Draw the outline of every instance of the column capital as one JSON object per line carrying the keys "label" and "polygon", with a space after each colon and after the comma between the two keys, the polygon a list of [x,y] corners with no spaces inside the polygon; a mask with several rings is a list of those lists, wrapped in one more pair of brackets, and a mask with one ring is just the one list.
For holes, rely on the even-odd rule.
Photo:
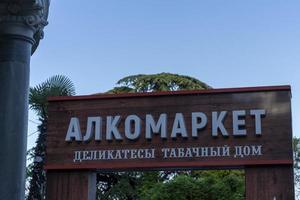
{"label": "column capital", "polygon": [[44,34],[43,31],[44,27],[49,23],[47,22],[50,0],[1,0],[0,5],[0,36],[5,35],[9,37],[14,37],[26,40],[28,40],[33,43],[32,52],[33,54],[36,49],[39,43],[40,39],[42,39]]}

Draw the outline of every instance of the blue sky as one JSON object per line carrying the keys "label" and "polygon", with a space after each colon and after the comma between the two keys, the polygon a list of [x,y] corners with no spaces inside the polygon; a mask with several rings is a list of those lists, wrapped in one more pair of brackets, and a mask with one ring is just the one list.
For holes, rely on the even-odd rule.
{"label": "blue sky", "polygon": [[[75,83],[77,94],[81,95],[107,91],[122,77],[135,74],[168,72],[193,76],[205,82],[215,88],[275,85],[292,85],[293,123],[294,135],[300,136],[300,14],[300,0],[248,0],[244,1],[234,0],[128,0],[91,0],[87,2],[66,0],[67,1],[51,0],[49,23],[45,30],[45,37],[32,59],[31,68],[31,87],[53,75],[60,74],[66,75]],[[29,134],[36,130],[36,124],[29,122]],[[35,133],[29,139],[29,147],[35,142]],[[31,111],[29,116],[31,120],[37,121],[36,117]]]}

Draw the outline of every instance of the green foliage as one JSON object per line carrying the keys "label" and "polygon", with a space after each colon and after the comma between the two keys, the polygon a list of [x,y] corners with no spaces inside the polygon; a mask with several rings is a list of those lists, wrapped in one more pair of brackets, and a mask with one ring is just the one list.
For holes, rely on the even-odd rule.
{"label": "green foliage", "polygon": [[295,188],[295,192],[297,199],[300,199],[300,152],[297,146],[298,145],[300,144],[300,138],[293,137],[293,148],[294,166],[294,178]]}
{"label": "green foliage", "polygon": [[296,169],[300,169],[300,153],[298,148],[297,147],[298,144],[300,144],[299,141],[300,143],[300,139],[295,137],[293,139],[293,147],[294,163],[294,168]]}
{"label": "green foliage", "polygon": [[97,199],[102,200],[102,199],[111,200],[119,199],[120,200],[200,200],[243,200],[245,191],[244,178],[244,172],[239,170],[212,170],[208,171],[202,170],[201,171],[183,172],[178,172],[168,173],[172,176],[168,178],[163,177],[164,172],[135,172],[111,173],[110,175],[116,179],[110,181],[115,182],[108,188],[99,193]]}
{"label": "green foliage", "polygon": [[144,198],[148,197],[152,195],[152,190],[156,185],[160,185],[164,180],[160,175],[160,172],[156,171],[157,172],[144,172],[141,177],[140,180],[139,186],[138,187],[138,191],[139,197],[143,197]]}
{"label": "green foliage", "polygon": [[67,77],[62,75],[56,75],[51,77],[44,82],[34,87],[31,87],[29,93],[29,101],[30,109],[32,109],[37,112],[37,113],[40,117],[45,118],[47,117],[47,109],[48,103],[47,98],[51,96],[70,96],[75,95],[75,89],[74,85],[71,80]]}
{"label": "green foliage", "polygon": [[[26,168],[26,177],[27,181],[29,178],[30,180],[33,175],[33,164],[34,152],[34,148],[32,148],[30,149],[26,152],[27,162],[28,163],[29,163],[27,167]],[[25,189],[28,190],[28,188]]]}
{"label": "green foliage", "polygon": [[46,175],[44,169],[45,151],[46,147],[47,121],[48,114],[47,116],[48,103],[47,98],[51,96],[69,96],[75,94],[75,89],[73,84],[69,78],[65,76],[58,75],[51,77],[44,82],[34,87],[30,88],[29,95],[29,102],[30,108],[36,111],[39,116],[40,124],[38,127],[38,132],[39,134],[36,142],[36,146],[28,152],[28,158],[32,161],[27,168],[27,181],[29,182],[27,200],[41,200],[45,199],[46,179]]}
{"label": "green foliage", "polygon": [[97,187],[98,188],[97,195],[97,199],[101,200],[105,199],[106,200],[125,200],[138,199],[138,191],[137,187],[140,183],[141,172],[117,172],[115,173],[98,174],[98,180],[101,180],[101,182],[98,182]]}
{"label": "green foliage", "polygon": [[142,74],[124,77],[116,83],[121,86],[116,87],[107,93],[122,93],[145,92],[166,91],[189,90],[209,89],[211,87],[197,79],[192,77],[174,74],[168,73],[161,73],[157,74],[152,74],[148,75]]}
{"label": "green foliage", "polygon": [[46,179],[46,174],[44,170],[45,149],[46,131],[46,122],[44,119],[41,124],[38,126],[39,134],[36,142],[36,146],[33,148],[33,152],[31,155],[30,159],[32,159],[32,161],[27,168],[27,173],[28,177],[27,178],[29,182],[28,193],[27,200],[41,200],[45,199]]}
{"label": "green foliage", "polygon": [[244,200],[244,182],[243,177],[239,175],[234,173],[230,173],[226,176],[223,176],[217,171],[212,172],[202,173],[202,175],[198,177],[194,177],[184,174],[178,175],[173,179],[169,181],[165,182],[160,182],[155,184],[151,187],[141,193],[140,199],[143,200],[201,200]]}

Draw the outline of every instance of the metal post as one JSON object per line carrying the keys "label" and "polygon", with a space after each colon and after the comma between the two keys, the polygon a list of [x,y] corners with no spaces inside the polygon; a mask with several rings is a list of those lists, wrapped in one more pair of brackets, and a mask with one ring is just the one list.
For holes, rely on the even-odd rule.
{"label": "metal post", "polygon": [[31,55],[35,50],[42,35],[43,29],[46,24],[48,12],[49,1],[35,0],[1,0],[0,5],[0,163],[0,200],[24,200],[25,188],[25,170],[26,160],[25,156],[26,152],[28,109],[28,95],[29,79],[30,59]]}

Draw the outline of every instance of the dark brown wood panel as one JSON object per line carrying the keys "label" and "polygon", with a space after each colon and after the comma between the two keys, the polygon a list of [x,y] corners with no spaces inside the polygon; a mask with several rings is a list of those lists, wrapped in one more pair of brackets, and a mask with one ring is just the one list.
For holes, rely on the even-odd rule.
{"label": "dark brown wood panel", "polygon": [[86,172],[78,171],[53,171],[49,170],[47,173],[47,200],[95,200],[96,196],[96,176],[93,172],[85,171]]}
{"label": "dark brown wood panel", "polygon": [[283,166],[279,165],[276,166],[263,166],[247,167],[245,168],[246,182],[246,200],[294,200],[293,173],[293,165],[285,165]]}
{"label": "dark brown wood panel", "polygon": [[[282,87],[221,90],[172,92],[164,93],[95,96],[54,98],[50,99],[47,144],[47,154],[46,169],[129,169],[133,168],[138,169],[152,168],[159,169],[167,168],[202,167],[242,167],[250,165],[257,165],[292,164],[292,141],[290,91],[290,87]],[[156,148],[155,159],[92,160],[80,162],[73,162],[75,151],[142,149],[151,149]],[[141,130],[141,135],[138,139],[133,141],[126,139],[122,141],[108,141],[104,140],[106,116],[121,115],[119,130],[124,138],[124,121],[125,117],[132,114],[138,115],[142,119]],[[83,135],[87,127],[87,117],[101,116],[103,120],[102,132],[103,140],[99,142],[93,140],[89,142],[66,142],[65,139],[71,117],[78,117]],[[225,145],[230,146],[230,156],[220,157],[208,157],[162,158],[161,148],[171,148],[222,147]],[[168,117],[168,139],[161,139],[159,135],[154,134],[152,140],[145,139],[145,114],[152,114],[156,121],[161,113],[166,113]],[[228,111],[224,124],[230,136],[225,138],[219,133],[218,137],[211,137],[211,117],[213,111]],[[246,124],[247,136],[237,137],[232,135],[232,110],[246,110],[247,114],[245,118]],[[189,137],[173,139],[170,136],[173,121],[176,113],[183,113]],[[191,112],[204,112],[208,118],[208,125],[198,133],[198,138],[191,138]],[[234,146],[262,146],[262,155],[258,156],[234,157]],[[262,120],[262,136],[255,135],[255,119],[248,114],[250,109],[266,109],[266,115]]]}

